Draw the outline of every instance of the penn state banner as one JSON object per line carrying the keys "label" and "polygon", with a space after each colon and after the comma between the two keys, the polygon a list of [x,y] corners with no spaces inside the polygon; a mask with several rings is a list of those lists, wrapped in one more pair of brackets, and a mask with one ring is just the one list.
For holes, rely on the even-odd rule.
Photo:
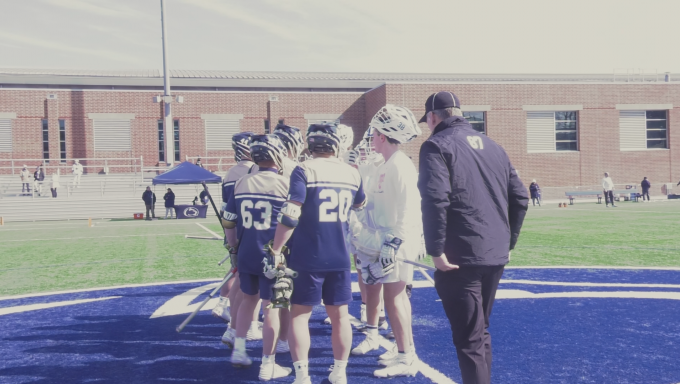
{"label": "penn state banner", "polygon": [[206,218],[207,211],[208,205],[175,205],[176,215],[178,219],[185,219]]}

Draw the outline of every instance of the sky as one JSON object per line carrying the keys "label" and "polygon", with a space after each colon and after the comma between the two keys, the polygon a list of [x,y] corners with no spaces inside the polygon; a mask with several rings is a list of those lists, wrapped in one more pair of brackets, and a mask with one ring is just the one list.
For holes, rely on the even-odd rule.
{"label": "sky", "polygon": [[[636,70],[680,73],[680,51],[677,47],[680,25],[677,21],[680,1],[578,0],[390,0],[166,0],[167,39],[170,69],[254,71],[456,73],[607,73]],[[21,68],[111,70],[162,69],[160,0],[0,0],[0,68]]]}

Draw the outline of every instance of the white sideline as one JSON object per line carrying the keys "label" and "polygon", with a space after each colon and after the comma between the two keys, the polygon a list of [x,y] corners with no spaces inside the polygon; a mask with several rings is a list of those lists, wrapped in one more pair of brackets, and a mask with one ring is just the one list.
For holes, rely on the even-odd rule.
{"label": "white sideline", "polygon": [[640,288],[680,288],[680,284],[647,284],[625,283],[599,283],[577,282],[560,282],[546,281],[524,280],[508,280],[502,279],[499,283],[512,284],[543,285],[550,286],[568,286],[591,287],[617,287]]}
{"label": "white sideline", "polygon": [[195,224],[197,225],[214,236],[215,237],[221,238],[221,239],[225,237],[223,236],[221,236],[204,226],[200,223],[196,222]]}
{"label": "white sideline", "polygon": [[4,308],[0,308],[0,316],[10,314],[52,308],[80,304],[100,301],[114,299],[122,297],[120,296],[112,296],[108,297],[93,299],[86,299],[65,301],[48,303],[43,303],[27,305],[8,307]]}
{"label": "white sideline", "polygon": [[27,294],[10,296],[0,297],[0,301],[46,296],[50,296],[73,293],[77,293],[98,291],[120,289],[142,287],[159,286],[164,285],[209,282],[218,282],[222,279],[196,279],[194,280],[172,281],[149,283],[131,284],[116,286],[101,287],[59,291]]}
{"label": "white sideline", "polygon": [[185,235],[185,233],[164,233],[162,234],[154,234],[132,235],[112,235],[106,236],[84,237],[73,237],[51,238],[28,239],[16,240],[1,240],[4,242],[14,242],[37,241],[48,241],[69,240],[90,239],[113,238],[136,237],[159,236],[168,236]]}
{"label": "white sideline", "polygon": [[631,266],[506,266],[505,269],[592,269],[615,270],[659,270],[680,271],[680,267],[653,267]]}
{"label": "white sideline", "polygon": [[[425,363],[421,360],[419,360],[419,372],[436,384],[455,384],[457,383],[437,370],[431,367]],[[380,346],[384,348],[389,351],[394,344],[380,334],[379,339]],[[357,319],[353,316],[349,314],[350,322],[354,327],[358,327],[362,326],[361,321]]]}

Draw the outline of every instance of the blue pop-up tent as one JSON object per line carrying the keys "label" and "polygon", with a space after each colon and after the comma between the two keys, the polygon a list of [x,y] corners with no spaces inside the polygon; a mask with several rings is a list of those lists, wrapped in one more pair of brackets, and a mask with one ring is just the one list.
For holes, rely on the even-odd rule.
{"label": "blue pop-up tent", "polygon": [[221,183],[222,181],[221,177],[209,171],[189,162],[184,162],[159,175],[154,177],[152,181],[154,185],[161,184],[200,184],[204,182],[207,183]]}

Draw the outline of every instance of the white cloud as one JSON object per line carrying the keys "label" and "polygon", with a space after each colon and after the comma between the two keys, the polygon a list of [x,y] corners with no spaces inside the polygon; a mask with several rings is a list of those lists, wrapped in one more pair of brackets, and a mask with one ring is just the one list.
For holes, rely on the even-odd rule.
{"label": "white cloud", "polygon": [[44,0],[44,2],[53,6],[64,8],[77,11],[106,16],[121,18],[144,18],[149,16],[126,4],[122,1],[80,0]]}
{"label": "white cloud", "polygon": [[[77,47],[61,43],[57,41],[44,40],[31,37],[4,32],[0,30],[0,41],[5,40],[32,46],[38,48],[78,54],[78,55],[93,56],[104,59],[128,63],[140,64],[140,60],[133,56],[123,53],[100,49],[90,49]],[[80,69],[75,66],[74,69]]]}

